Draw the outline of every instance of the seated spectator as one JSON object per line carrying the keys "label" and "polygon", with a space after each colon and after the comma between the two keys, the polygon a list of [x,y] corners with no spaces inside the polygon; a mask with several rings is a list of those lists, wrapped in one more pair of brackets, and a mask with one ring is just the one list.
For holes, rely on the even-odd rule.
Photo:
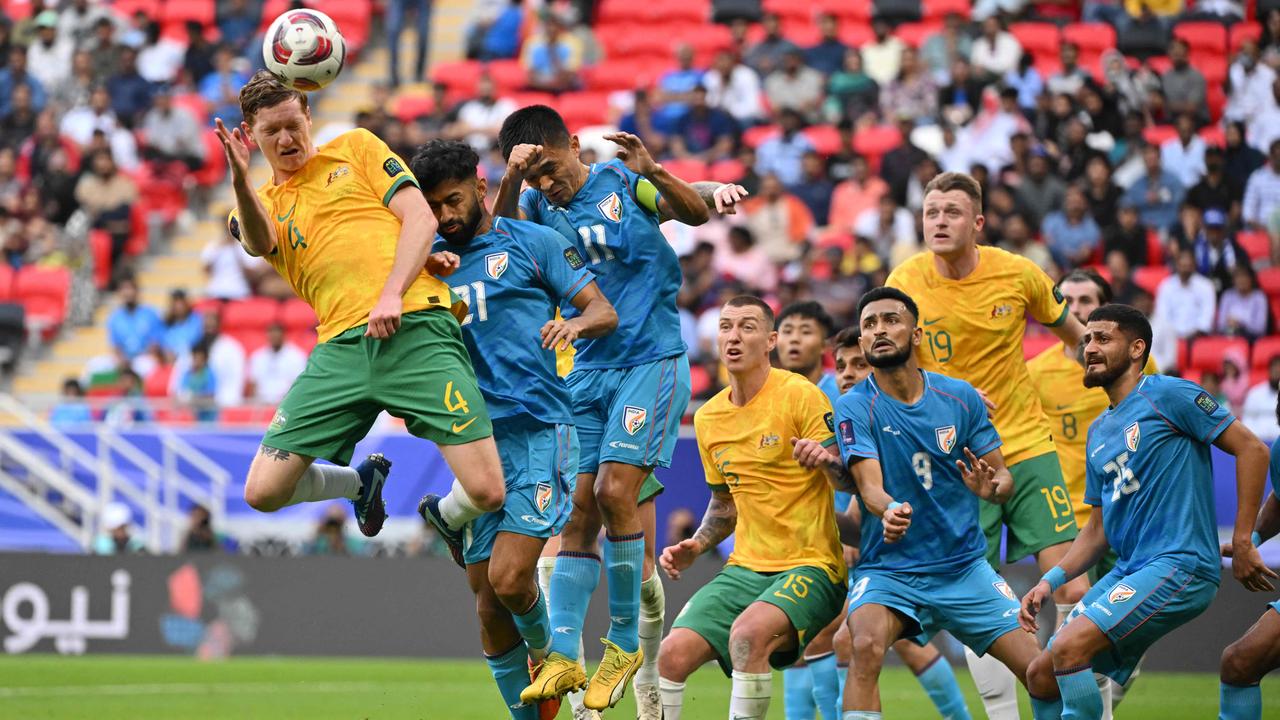
{"label": "seated spectator", "polygon": [[801,180],[801,164],[804,153],[815,150],[811,141],[799,131],[803,128],[803,119],[797,111],[785,109],[778,113],[780,132],[762,142],[756,151],[757,158],[755,169],[758,175],[773,174],[785,185],[794,185]]}
{"label": "seated spectator", "polygon": [[1277,212],[1280,208],[1280,138],[1270,144],[1267,163],[1253,172],[1246,185],[1242,214],[1242,218],[1246,226],[1252,229],[1265,230],[1273,234],[1280,234],[1280,223],[1277,219]]}
{"label": "seated spectator", "polygon": [[1233,237],[1229,236],[1227,230],[1227,220],[1225,212],[1217,208],[1211,208],[1204,213],[1202,227],[1191,245],[1196,257],[1196,271],[1213,281],[1216,291],[1220,293],[1233,284],[1233,274],[1236,268],[1250,263],[1248,256]]}
{"label": "seated spectator", "polygon": [[179,79],[178,74],[182,67],[185,53],[185,46],[162,36],[160,22],[150,21],[145,28],[145,42],[138,52],[137,59],[138,74],[152,84],[167,84]]}
{"label": "seated spectator", "polygon": [[1091,214],[1098,226],[1105,229],[1116,222],[1117,209],[1124,192],[1112,181],[1112,172],[1110,163],[1104,155],[1094,154],[1086,161],[1083,187],[1090,209]]}
{"label": "seated spectator", "polygon": [[1090,76],[1087,70],[1078,65],[1079,49],[1074,42],[1063,42],[1060,46],[1059,53],[1061,64],[1061,69],[1049,77],[1047,83],[1048,92],[1053,95],[1064,94],[1075,96]]}
{"label": "seated spectator", "polygon": [[482,16],[470,30],[467,46],[467,55],[469,59],[492,60],[517,58],[520,49],[521,27],[525,18],[521,0],[511,0],[501,6],[493,8],[494,12],[491,16]]}
{"label": "seated spectator", "polygon": [[1222,294],[1219,303],[1215,329],[1218,334],[1240,336],[1253,340],[1266,334],[1269,314],[1267,296],[1257,287],[1257,279],[1251,266],[1245,262],[1235,266],[1232,272],[1232,286]]}
{"label": "seated spectator", "polygon": [[[710,163],[732,157],[738,130],[737,124],[728,112],[708,105],[708,92],[699,84],[691,94],[690,108],[676,124],[676,128],[671,138],[671,152],[679,158],[693,157]],[[646,141],[646,146],[652,150],[653,146]]]}
{"label": "seated spectator", "polygon": [[193,170],[197,169],[205,163],[206,148],[201,139],[202,129],[194,116],[185,108],[173,105],[173,91],[169,87],[156,91],[152,107],[143,118],[142,127],[146,143],[142,154],[149,159],[163,163],[178,162]]}
{"label": "seated spectator", "polygon": [[27,86],[31,91],[32,107],[38,111],[43,109],[47,98],[44,86],[35,76],[27,72],[27,53],[25,47],[15,44],[8,50],[7,65],[0,69],[0,115],[7,114],[10,109],[9,105],[15,87],[21,85]]}
{"label": "seated spectator", "polygon": [[446,129],[457,121],[457,107],[448,101],[448,87],[445,83],[431,83],[432,103],[428,112],[415,118],[413,123],[424,136],[432,137],[444,134]]}
{"label": "seated spectator", "polygon": [[[257,36],[262,14],[251,0],[228,0],[217,4],[217,23],[222,42],[229,44],[235,55],[246,55]],[[513,33],[513,37],[518,37],[518,33]]]}
{"label": "seated spectator", "polygon": [[1179,339],[1189,339],[1212,331],[1216,308],[1216,293],[1212,281],[1196,272],[1196,260],[1194,252],[1188,248],[1178,252],[1175,264],[1175,273],[1162,281],[1158,287],[1155,300],[1155,318],[1165,327],[1171,329]]}
{"label": "seated spectator", "polygon": [[[971,75],[971,66],[963,58],[957,58],[951,65],[947,84],[939,89],[937,105],[946,124],[963,125],[975,116],[979,109],[985,84]],[[935,72],[932,76],[936,79],[937,75]]]}
{"label": "seated spectator", "polygon": [[215,400],[218,382],[216,375],[209,366],[209,345],[199,342],[190,351],[187,362],[180,373],[175,370],[177,389],[176,396],[179,401],[195,410],[196,419],[202,422],[216,421],[218,412]]}
{"label": "seated spectator", "polygon": [[122,22],[115,22],[105,19],[101,19],[94,24],[92,37],[82,44],[78,46],[78,50],[87,52],[93,60],[93,84],[102,84],[119,71],[121,66],[121,57],[124,47],[117,42],[117,34],[123,30],[124,26]]}
{"label": "seated spectator", "polygon": [[74,378],[67,378],[63,381],[62,392],[59,402],[52,408],[49,418],[49,422],[56,427],[63,428],[74,427],[92,422],[93,418],[91,409],[85,398],[85,392],[79,381]]}
{"label": "seated spectator", "polygon": [[134,203],[138,201],[138,188],[132,179],[120,172],[110,153],[99,151],[85,159],[89,172],[83,174],[76,187],[75,196],[77,201],[89,217],[92,227],[106,232],[112,237],[111,258],[114,266],[123,254],[132,229],[131,217]]}
{"label": "seated spectator", "polygon": [[676,49],[677,67],[662,74],[657,81],[653,101],[658,107],[659,124],[667,128],[673,127],[684,115],[693,101],[693,92],[702,85],[702,78],[705,71],[694,67],[695,57],[693,47],[685,43],[680,43]]}
{"label": "seated spectator", "polygon": [[[1147,294],[1132,281],[1131,265],[1124,255],[1119,249],[1106,253],[1106,265],[1110,278],[1113,301],[1122,304],[1137,305],[1140,298]],[[1157,367],[1164,368],[1168,366],[1157,363]],[[1153,312],[1144,313],[1149,317],[1153,317]],[[1150,301],[1151,297],[1147,296],[1146,300]]]}
{"label": "seated spectator", "polygon": [[188,20],[185,24],[187,43],[183,56],[180,84],[197,88],[203,79],[214,70],[213,60],[216,46],[205,38],[203,25],[198,21]]}
{"label": "seated spectator", "polygon": [[886,18],[878,16],[872,19],[873,41],[866,43],[861,49],[865,71],[882,89],[899,75],[903,52],[907,47],[900,39],[891,34],[892,26]]}
{"label": "seated spectator", "polygon": [[108,6],[95,0],[74,0],[64,4],[58,18],[58,28],[59,36],[65,38],[77,47],[91,39],[97,24],[104,21],[114,26],[118,21],[115,15]]}
{"label": "seated spectator", "polygon": [[783,58],[786,54],[799,50],[798,46],[783,36],[780,18],[775,13],[765,13],[760,22],[765,35],[759,42],[747,49],[742,58],[743,62],[762,77],[767,76],[782,65]]}
{"label": "seated spectator", "polygon": [[238,97],[239,89],[248,82],[249,77],[242,65],[243,61],[238,61],[232,46],[226,43],[221,43],[214,52],[213,72],[207,75],[199,84],[199,93],[209,104],[211,118],[221,118],[227,127],[237,127],[242,120]]}
{"label": "seated spectator", "polygon": [[1179,209],[1178,222],[1174,225],[1165,229],[1168,242],[1165,244],[1191,248],[1203,229],[1203,213],[1196,207],[1188,203],[1184,202]]}
{"label": "seated spectator", "polygon": [[785,263],[798,259],[802,253],[802,244],[807,241],[814,224],[812,216],[803,202],[785,191],[784,183],[775,173],[765,173],[763,177],[759,193],[741,203],[741,212],[745,215],[747,225],[762,251],[775,263]]}
{"label": "seated spectator", "polygon": [[530,88],[556,93],[574,89],[581,85],[579,74],[584,64],[584,47],[572,31],[572,23],[564,10],[559,11],[547,10],[544,14],[543,28],[525,43],[521,53],[521,63],[528,74],[527,82]]}
{"label": "seated spectator", "polygon": [[1248,365],[1245,353],[1232,347],[1225,355],[1223,359],[1223,368],[1220,392],[1223,399],[1233,412],[1242,411],[1249,387],[1249,378]]}
{"label": "seated spectator", "polygon": [[898,203],[904,205],[907,201],[907,189],[912,177],[913,169],[930,156],[912,141],[911,137],[915,124],[914,118],[906,113],[894,115],[895,124],[900,133],[901,143],[880,157],[880,176],[885,180]]}
{"label": "seated spectator", "polygon": [[1177,116],[1175,123],[1177,136],[1164,142],[1160,147],[1161,163],[1164,170],[1174,175],[1185,189],[1196,185],[1205,171],[1205,161],[1206,143],[1196,133],[1195,118],[1186,112]]}
{"label": "seated spectator", "polygon": [[1065,199],[1066,191],[1066,184],[1052,173],[1048,155],[1041,147],[1033,151],[1028,163],[1028,171],[1017,188],[1015,196],[1019,207],[1027,216],[1027,221],[1038,227],[1049,213],[1061,207]]}
{"label": "seated spectator", "polygon": [[885,194],[880,197],[876,207],[866,209],[855,219],[853,230],[855,237],[867,239],[874,251],[887,265],[890,270],[920,250],[915,227],[915,218],[909,210],[899,206],[891,194]]}
{"label": "seated spectator", "polygon": [[274,322],[267,330],[268,343],[254,352],[249,358],[248,367],[249,397],[255,402],[270,405],[278,404],[287,392],[295,379],[306,367],[307,355],[294,344],[286,341],[283,326]]}
{"label": "seated spectator", "polygon": [[943,17],[943,25],[940,31],[927,37],[920,49],[920,56],[927,70],[933,77],[936,84],[945,85],[952,82],[953,63],[957,60],[962,60],[968,63],[972,50],[973,41],[964,29],[965,19],[957,13],[949,12]]}
{"label": "seated spectator", "polygon": [[35,16],[36,36],[27,49],[27,66],[31,74],[47,89],[58,85],[69,73],[74,46],[71,38],[60,36],[58,29],[58,13],[54,10],[45,10]]}
{"label": "seated spectator", "polygon": [[1123,120],[1116,98],[1108,93],[1091,80],[1083,84],[1077,95],[1080,102],[1083,117],[1086,121],[1091,132],[1098,135],[1098,140],[1102,140],[1104,134],[1113,140],[1123,133]]}
{"label": "seated spectator", "polygon": [[207,279],[204,293],[205,297],[224,300],[237,300],[251,295],[250,272],[260,267],[263,261],[248,254],[229,232],[219,232],[203,249],[201,259]]}
{"label": "seated spectator", "polygon": [[1045,242],[1058,265],[1066,270],[1087,264],[1101,243],[1101,232],[1088,211],[1088,205],[1083,191],[1078,186],[1069,186],[1065,193],[1062,209],[1048,214],[1042,224],[1042,232]]}
{"label": "seated spectator", "polygon": [[1119,253],[1124,256],[1129,267],[1140,267],[1147,264],[1148,253],[1147,229],[1141,224],[1137,206],[1122,199],[1118,205],[1116,224],[1106,228],[1103,235],[1103,251],[1105,257],[1110,257],[1112,253]]}
{"label": "seated spectator", "polygon": [[830,76],[827,85],[826,111],[828,116],[850,124],[869,122],[879,108],[879,87],[864,70],[862,55],[857,48],[849,48],[846,52],[842,68]]}
{"label": "seated spectator", "polygon": [[1261,51],[1256,41],[1248,39],[1241,44],[1240,51],[1228,70],[1228,86],[1229,90],[1227,106],[1224,110],[1224,118],[1229,121],[1248,121],[1274,105],[1273,85],[1277,78],[1277,73],[1272,67],[1261,59]]}
{"label": "seated spectator", "polygon": [[854,223],[863,211],[878,204],[880,197],[888,193],[889,187],[885,180],[870,173],[870,166],[865,157],[859,154],[853,154],[850,159],[851,178],[836,185],[833,189],[829,217],[829,224],[831,228],[840,232],[852,232]]}
{"label": "seated spectator", "polygon": [[[203,313],[204,327],[205,331],[200,343],[208,348],[208,362],[213,374],[218,380],[215,397],[217,405],[221,407],[233,407],[241,404],[244,396],[246,364],[246,356],[242,345],[236,339],[220,332],[220,314],[216,312]],[[174,374],[180,377],[188,358],[180,358],[175,365]]]}
{"label": "seated spectator", "polygon": [[228,541],[224,536],[214,531],[210,512],[206,507],[197,504],[192,506],[188,514],[189,523],[181,545],[180,552],[184,554],[210,552],[223,550]]}
{"label": "seated spectator", "polygon": [[1043,243],[1035,241],[1032,236],[1031,229],[1026,220],[1020,213],[1014,213],[1002,222],[1002,240],[999,244],[1000,248],[1014,254],[1022,256],[1033,262],[1052,278],[1058,277],[1059,271],[1048,248]]}
{"label": "seated spectator", "polygon": [[136,281],[130,277],[125,277],[119,281],[117,289],[118,306],[107,316],[106,325],[110,347],[127,361],[147,351],[151,346],[161,343],[163,335],[163,324],[159,315],[153,308],[139,303],[139,291]]}
{"label": "seated spectator", "polygon": [[1277,399],[1280,394],[1280,357],[1275,357],[1269,362],[1267,379],[1251,388],[1246,395],[1240,418],[1249,429],[1262,440],[1269,442],[1280,436],[1280,424],[1277,420]]}
{"label": "seated spectator", "polygon": [[1163,74],[1161,81],[1166,107],[1166,112],[1170,115],[1191,114],[1199,124],[1207,124],[1209,117],[1206,100],[1206,82],[1203,74],[1190,63],[1190,48],[1186,41],[1180,38],[1174,38],[1168,48],[1168,56],[1173,66]]}
{"label": "seated spectator", "polygon": [[978,116],[964,129],[963,138],[970,146],[972,157],[982,159],[990,173],[998,173],[1014,159],[1013,150],[1013,139],[1020,134],[1029,134],[1032,128],[1017,103],[1017,90],[1006,88],[997,93],[992,86],[983,91],[983,99]]}
{"label": "seated spectator", "polygon": [[[620,118],[618,122],[619,131],[630,133],[639,137],[653,156],[660,157],[668,152],[668,134],[675,129],[671,126],[663,125],[653,105],[649,91],[644,88],[637,88],[633,94],[633,103],[631,111]],[[674,153],[674,139],[671,148]]]}
{"label": "seated spectator", "polygon": [[834,186],[827,174],[826,165],[821,155],[815,151],[805,152],[802,161],[802,181],[790,187],[789,191],[800,199],[810,211],[816,225],[821,228],[828,224],[830,209]]}
{"label": "seated spectator", "polygon": [[1222,149],[1215,145],[1206,148],[1204,156],[1205,172],[1201,180],[1188,191],[1185,201],[1203,211],[1211,207],[1226,209],[1230,219],[1238,219],[1241,211],[1244,193],[1244,185],[1226,174],[1225,159]]}
{"label": "seated spectator", "polygon": [[143,381],[140,375],[131,368],[126,368],[119,371],[120,396],[107,407],[102,422],[113,427],[128,427],[138,423],[148,422],[151,418],[143,388]]}
{"label": "seated spectator", "polygon": [[151,107],[153,84],[139,73],[137,66],[137,51],[126,45],[121,51],[118,71],[106,79],[105,84],[111,96],[111,106],[121,123],[129,127],[134,127],[146,111]]}
{"label": "seated spectator", "polygon": [[1225,171],[1227,176],[1246,186],[1252,174],[1259,168],[1266,164],[1268,156],[1249,145],[1246,141],[1246,132],[1245,125],[1242,121],[1226,122],[1225,133],[1226,146],[1224,151]]}
{"label": "seated spectator", "polygon": [[839,38],[839,24],[837,18],[829,12],[818,12],[817,23],[820,35],[818,43],[804,50],[805,63],[811,68],[825,76],[829,76],[839,71],[844,65],[847,47]]}
{"label": "seated spectator", "polygon": [[913,116],[918,124],[931,124],[938,112],[938,91],[931,78],[918,62],[918,54],[914,48],[907,47],[900,53],[899,73],[886,84],[881,84],[880,100],[882,116],[889,117],[895,114]]}
{"label": "seated spectator", "polygon": [[348,512],[346,508],[340,503],[335,502],[329,505],[316,529],[315,534],[306,551],[310,555],[321,555],[344,556],[352,554],[349,548],[345,530]]}
{"label": "seated spectator", "polygon": [[37,115],[32,105],[31,91],[28,85],[17,85],[13,89],[9,105],[9,112],[0,117],[0,147],[15,150],[28,138],[34,133]]}
{"label": "seated spectator", "polygon": [[703,76],[703,84],[708,92],[708,103],[712,106],[725,110],[743,127],[749,127],[762,121],[766,115],[760,99],[761,93],[760,76],[751,68],[739,62],[732,52],[724,50],[716,53],[712,68]]}
{"label": "seated spectator", "polygon": [[176,357],[188,353],[203,338],[204,326],[201,313],[194,312],[185,290],[177,288],[170,293],[170,304],[164,318],[161,345],[167,352]]}
{"label": "seated spectator", "polygon": [[102,531],[94,538],[93,553],[99,555],[120,555],[145,553],[145,545],[141,539],[135,536],[132,520],[132,512],[128,505],[120,502],[110,502],[102,509],[98,524]]}
{"label": "seated spectator", "polygon": [[466,140],[479,153],[485,153],[495,142],[503,122],[517,108],[514,102],[508,98],[498,98],[493,81],[486,74],[480,78],[477,86],[476,97],[461,104],[457,112],[458,120],[447,132],[452,137]]}
{"label": "seated spectator", "polygon": [[1006,31],[1000,18],[992,16],[982,21],[981,34],[973,41],[972,50],[969,58],[979,76],[985,75],[987,79],[993,80],[1005,77],[1008,73],[1016,71],[1023,56],[1023,50],[1017,39],[1010,33]]}
{"label": "seated spectator", "polygon": [[784,54],[780,66],[766,77],[764,86],[766,95],[771,106],[776,112],[782,110],[793,110],[801,114],[810,122],[818,120],[822,104],[825,81],[821,73],[805,65],[802,51],[797,49]]}
{"label": "seated spectator", "polygon": [[1044,93],[1045,83],[1039,72],[1034,65],[1034,56],[1028,53],[1022,53],[1018,59],[1016,68],[1007,71],[1002,77],[1002,81],[1006,87],[1017,91],[1017,104],[1026,114],[1035,110],[1038,98]]}
{"label": "seated spectator", "polygon": [[1058,174],[1070,183],[1074,183],[1083,178],[1088,161],[1100,154],[1088,144],[1088,132],[1087,119],[1077,115],[1066,120],[1058,147],[1056,169]]}
{"label": "seated spectator", "polygon": [[777,289],[778,268],[766,253],[758,247],[750,228],[745,226],[730,226],[728,233],[727,246],[714,254],[713,267],[716,274],[730,277],[745,285],[763,294],[773,293]]}
{"label": "seated spectator", "polygon": [[97,76],[97,67],[94,57],[86,50],[77,50],[73,56],[71,72],[63,82],[50,90],[51,99],[55,107],[63,109],[88,106],[94,86],[105,83],[105,78],[100,80]]}
{"label": "seated spectator", "polygon": [[1163,230],[1171,226],[1177,220],[1177,213],[1185,194],[1184,187],[1173,174],[1163,170],[1161,163],[1161,152],[1159,148],[1149,145],[1142,149],[1142,157],[1145,173],[1136,180],[1127,190],[1125,199],[1138,208],[1142,223],[1148,227]]}

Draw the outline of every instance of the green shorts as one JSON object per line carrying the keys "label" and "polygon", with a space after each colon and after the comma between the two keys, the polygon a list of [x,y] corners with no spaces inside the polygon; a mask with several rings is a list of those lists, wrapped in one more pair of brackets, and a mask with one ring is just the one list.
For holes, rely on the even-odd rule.
{"label": "green shorts", "polygon": [[698,634],[715,650],[719,664],[726,676],[731,675],[732,667],[729,652],[730,631],[737,618],[754,602],[764,602],[776,606],[786,614],[797,634],[796,647],[774,653],[769,660],[772,668],[779,669],[792,665],[802,656],[805,646],[827,626],[842,610],[847,589],[843,583],[833,583],[824,570],[811,566],[802,566],[790,570],[770,573],[758,573],[739,566],[726,565],[714,578],[691,597],[674,621],[673,628],[686,628]]}
{"label": "green shorts", "polygon": [[1000,562],[999,553],[1003,526],[1008,526],[1005,562],[1012,563],[1054,545],[1072,541],[1078,532],[1073,509],[1065,484],[1056,452],[1051,452],[1008,466],[1014,482],[1013,495],[1004,505],[980,502],[980,521],[987,540],[986,558],[991,565],[998,569]]}
{"label": "green shorts", "polygon": [[382,410],[405,421],[408,431],[440,445],[462,444],[492,436],[492,426],[455,318],[447,310],[431,309],[404,314],[399,330],[391,338],[379,340],[364,337],[367,325],[358,326],[314,347],[303,373],[298,376],[281,403],[263,439],[262,445],[345,465],[350,462],[355,446],[368,432]]}
{"label": "green shorts", "polygon": [[653,472],[651,472],[645,479],[640,490],[638,498],[638,505],[655,499],[656,497],[664,492],[664,485],[658,480]]}
{"label": "green shorts", "polygon": [[1105,577],[1116,565],[1118,561],[1118,555],[1114,548],[1108,548],[1100,560],[1092,567],[1088,569],[1087,576],[1091,586],[1097,584],[1101,578]]}

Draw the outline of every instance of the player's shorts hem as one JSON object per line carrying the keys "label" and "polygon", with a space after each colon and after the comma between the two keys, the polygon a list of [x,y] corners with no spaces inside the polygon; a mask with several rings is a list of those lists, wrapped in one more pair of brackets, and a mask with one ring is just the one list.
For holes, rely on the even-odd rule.
{"label": "player's shorts hem", "polygon": [[262,438],[260,445],[298,455],[315,459],[323,459],[335,464],[346,466],[350,464],[354,451],[343,454],[341,448],[321,448],[313,446],[308,446],[304,443],[295,443],[281,440],[268,434]]}

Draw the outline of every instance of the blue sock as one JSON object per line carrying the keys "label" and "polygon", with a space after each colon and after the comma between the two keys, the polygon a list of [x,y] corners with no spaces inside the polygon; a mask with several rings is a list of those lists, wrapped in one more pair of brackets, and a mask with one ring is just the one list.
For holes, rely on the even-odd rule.
{"label": "blue sock", "polygon": [[816,659],[805,659],[811,676],[813,701],[824,720],[840,720],[841,698],[834,652]]}
{"label": "blue sock", "polygon": [[546,655],[550,641],[550,624],[546,604],[540,589],[538,589],[535,601],[531,607],[523,614],[512,613],[513,620],[521,636],[524,640],[532,656],[539,660]]}
{"label": "blue sock", "polygon": [[593,554],[583,553],[561,552],[557,557],[551,580],[550,624],[554,631],[552,635],[551,650],[572,659],[578,659],[582,630],[590,599],[599,581],[601,560]]}
{"label": "blue sock", "polygon": [[972,720],[951,666],[945,656],[940,656],[916,677],[944,720]]}
{"label": "blue sock", "polygon": [[790,667],[783,670],[784,700],[784,708],[785,720],[814,720],[816,709],[813,696],[812,676],[806,667]]}
{"label": "blue sock", "polygon": [[522,641],[508,652],[495,656],[486,655],[485,659],[513,720],[538,720],[539,715],[537,705],[524,705],[520,699],[520,693],[530,682],[526,647]]}
{"label": "blue sock", "polygon": [[1034,720],[1061,720],[1063,708],[1063,704],[1061,699],[1045,700],[1032,696],[1030,697]]}
{"label": "blue sock", "polygon": [[1055,672],[1055,678],[1059,688],[1062,700],[1062,720],[1097,720],[1103,716],[1102,700],[1091,666],[1087,665]]}
{"label": "blue sock", "polygon": [[882,712],[870,711],[845,711],[842,720],[881,720],[882,716]]}
{"label": "blue sock", "polygon": [[839,696],[841,699],[841,707],[843,703],[843,699],[847,678],[849,666],[846,664],[837,664],[837,673]]}
{"label": "blue sock", "polygon": [[610,622],[607,639],[625,652],[634,653],[639,649],[638,619],[644,552],[644,537],[642,532],[625,536],[613,537],[606,535],[603,554],[608,582],[608,595]]}
{"label": "blue sock", "polygon": [[1261,697],[1260,686],[1256,684],[1242,687],[1224,683],[1220,683],[1220,707],[1219,720],[1261,720]]}

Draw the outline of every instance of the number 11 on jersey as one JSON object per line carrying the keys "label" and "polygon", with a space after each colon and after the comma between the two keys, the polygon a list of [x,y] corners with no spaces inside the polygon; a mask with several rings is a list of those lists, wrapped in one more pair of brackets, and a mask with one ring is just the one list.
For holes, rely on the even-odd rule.
{"label": "number 11 on jersey", "polygon": [[604,225],[598,224],[587,227],[579,227],[578,232],[582,239],[584,247],[592,265],[596,265],[603,261],[613,260],[615,257],[611,250],[606,243],[606,233]]}

